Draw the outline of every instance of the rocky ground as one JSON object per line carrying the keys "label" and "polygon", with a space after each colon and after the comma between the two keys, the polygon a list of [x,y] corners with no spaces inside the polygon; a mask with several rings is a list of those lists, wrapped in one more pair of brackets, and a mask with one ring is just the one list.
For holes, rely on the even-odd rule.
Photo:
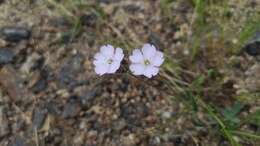
{"label": "rocky ground", "polygon": [[[227,42],[202,40],[210,44],[221,44],[217,47],[201,43],[202,50],[194,60],[190,61],[189,43],[184,43],[192,38],[193,29],[189,22],[193,16],[193,9],[189,2],[179,1],[171,5],[172,10],[162,7],[161,1],[132,1],[108,0],[86,1],[22,0],[0,0],[0,146],[125,146],[133,146],[137,145],[146,146],[226,146],[231,145],[228,139],[218,129],[218,124],[208,114],[203,107],[198,105],[195,113],[192,109],[193,107],[187,96],[177,92],[176,87],[169,83],[171,79],[183,89],[186,84],[190,84],[190,90],[197,90],[192,93],[202,96],[205,102],[221,109],[231,107],[238,101],[242,102],[241,107],[236,115],[240,121],[247,121],[249,115],[258,113],[254,121],[240,123],[236,129],[254,134],[259,137],[259,97],[260,82],[259,49],[259,33],[252,37],[251,41],[244,45],[239,53],[230,55],[222,50],[230,47],[228,40],[237,41],[233,38],[228,38]],[[161,74],[151,80],[122,73],[123,68],[115,75],[98,76],[94,73],[92,64],[93,56],[102,44],[109,43],[122,47],[127,51],[140,46],[146,42],[152,43],[162,50],[168,56],[177,60],[173,63],[179,63],[175,71],[181,67],[180,80],[175,80],[167,62],[165,67],[161,69]],[[259,146],[259,138],[244,138],[240,135],[234,135],[234,139],[244,146]],[[248,2],[241,8],[234,8],[234,13],[241,9],[255,11],[259,10],[259,4],[256,0],[254,5],[247,8]],[[202,74],[210,74],[200,86],[200,90],[196,81],[200,82]],[[211,77],[211,69],[217,70]],[[167,16],[169,10],[172,16]],[[249,100],[240,100],[245,98]]]}

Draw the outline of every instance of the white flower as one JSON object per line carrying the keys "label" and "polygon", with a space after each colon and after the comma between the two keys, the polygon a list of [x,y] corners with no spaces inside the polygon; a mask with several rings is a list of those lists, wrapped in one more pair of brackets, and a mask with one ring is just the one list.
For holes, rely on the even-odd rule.
{"label": "white flower", "polygon": [[133,53],[129,58],[132,63],[130,66],[130,69],[134,75],[143,75],[149,78],[158,74],[159,70],[159,66],[162,65],[163,61],[164,61],[164,57],[162,52],[156,50],[156,49],[153,45],[149,44],[144,44],[142,50],[138,49],[133,50]]}
{"label": "white flower", "polygon": [[95,59],[93,63],[94,63],[95,67],[95,72],[99,75],[103,75],[107,73],[114,73],[119,69],[121,61],[122,61],[124,56],[123,52],[124,51],[120,48],[113,49],[115,48],[111,45],[105,45],[101,47],[100,52],[96,53],[94,57]]}

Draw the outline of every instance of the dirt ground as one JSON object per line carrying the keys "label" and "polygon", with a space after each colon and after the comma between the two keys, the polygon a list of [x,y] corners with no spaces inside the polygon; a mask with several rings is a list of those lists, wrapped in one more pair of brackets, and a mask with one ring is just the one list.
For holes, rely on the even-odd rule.
{"label": "dirt ground", "polygon": [[[258,32],[249,33],[252,27],[244,27],[250,17],[260,20],[260,2],[256,0],[231,0],[227,2],[228,9],[224,7],[224,1],[219,2],[209,0],[206,4],[215,3],[210,7],[206,7],[202,13],[192,0],[55,0],[0,0],[0,146],[171,146],[260,146],[260,64],[260,25],[256,25]],[[109,44],[123,48],[125,54],[130,54],[132,49],[141,47],[146,42],[152,43],[165,54],[166,60],[158,76],[149,79],[142,76],[136,77],[127,72],[127,68],[122,68],[115,74],[111,75],[99,76],[94,72],[93,57],[102,45]],[[127,60],[123,60],[123,65],[127,67]]]}

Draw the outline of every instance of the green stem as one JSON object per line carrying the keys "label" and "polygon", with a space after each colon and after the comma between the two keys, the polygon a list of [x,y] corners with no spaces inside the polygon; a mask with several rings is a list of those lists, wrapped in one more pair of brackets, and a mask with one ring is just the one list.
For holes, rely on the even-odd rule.
{"label": "green stem", "polygon": [[240,144],[236,141],[233,139],[232,135],[225,125],[218,116],[214,113],[212,108],[209,106],[202,100],[198,98],[197,97],[197,101],[207,110],[210,115],[211,116],[215,119],[220,126],[222,130],[224,135],[227,137],[230,142],[232,146],[240,146]]}
{"label": "green stem", "polygon": [[243,136],[256,139],[260,139],[260,135],[256,135],[254,134],[241,131],[231,131],[231,133],[232,133]]}

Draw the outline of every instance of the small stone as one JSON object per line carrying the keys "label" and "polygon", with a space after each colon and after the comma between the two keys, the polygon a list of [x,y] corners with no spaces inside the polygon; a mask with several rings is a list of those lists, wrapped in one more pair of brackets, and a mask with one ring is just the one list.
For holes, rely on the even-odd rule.
{"label": "small stone", "polygon": [[5,27],[0,30],[0,37],[4,37],[2,38],[5,39],[7,41],[13,42],[17,42],[23,40],[29,39],[31,33],[30,32],[28,29],[21,27],[16,27],[10,26],[12,27]]}
{"label": "small stone", "polygon": [[12,50],[7,48],[2,48],[4,49],[0,49],[0,64],[5,64],[9,63],[13,61],[14,57],[15,56],[13,51]]}
{"label": "small stone", "polygon": [[162,118],[167,119],[171,118],[172,115],[171,112],[166,112],[168,111],[162,113]]}
{"label": "small stone", "polygon": [[127,123],[131,123],[133,125],[140,125],[142,124],[142,120],[140,119],[147,117],[148,114],[149,116],[149,110],[147,106],[145,104],[141,103],[129,103],[131,104],[126,104],[121,107],[121,116],[125,119]]}
{"label": "small stone", "polygon": [[82,68],[84,61],[84,57],[83,55],[78,53],[79,54],[74,55],[67,60],[62,66],[57,76],[58,81],[58,85],[62,88],[70,88],[70,89],[75,87],[80,81],[78,81],[76,77],[77,77],[79,73],[83,71],[83,66]]}
{"label": "small stone", "polygon": [[128,4],[130,5],[123,6],[123,9],[127,12],[132,14],[136,14],[136,13],[140,12],[141,8],[139,5],[133,4]]}
{"label": "small stone", "polygon": [[32,125],[34,129],[40,129],[42,126],[45,120],[47,114],[47,110],[46,110],[42,108],[35,108],[33,114],[32,121]]}
{"label": "small stone", "polygon": [[0,106],[0,138],[1,138],[9,134],[10,132],[10,127],[9,127],[7,118],[5,114],[4,107],[2,106]]}
{"label": "small stone", "polygon": [[248,44],[247,43],[243,49],[246,53],[252,56],[255,56],[260,55],[260,32],[257,32],[255,35]]}
{"label": "small stone", "polygon": [[0,38],[0,48],[5,47],[7,44],[8,43],[4,40]]}
{"label": "small stone", "polygon": [[38,93],[46,89],[47,87],[47,83],[45,79],[41,78],[34,84],[33,88],[32,86],[32,90],[34,93]]}
{"label": "small stone", "polygon": [[124,129],[127,125],[128,124],[124,121],[126,120],[120,120],[115,122],[114,123],[114,127],[113,125],[114,128],[113,129],[117,132],[119,132]]}
{"label": "small stone", "polygon": [[48,102],[46,105],[46,107],[48,111],[48,113],[55,115],[59,115],[61,112],[61,111],[57,105],[59,104],[52,102]]}
{"label": "small stone", "polygon": [[123,144],[128,146],[137,145],[140,141],[140,140],[137,135],[130,133],[132,134],[130,134],[127,136],[122,137],[121,140],[123,143]]}
{"label": "small stone", "polygon": [[42,79],[39,79],[33,87],[32,90],[34,93],[37,93],[46,89],[47,85],[46,80]]}
{"label": "small stone", "polygon": [[161,143],[161,139],[158,137],[151,137],[149,140],[149,145],[157,145]]}
{"label": "small stone", "polygon": [[83,108],[88,109],[90,107],[98,93],[98,91],[96,90],[86,90],[88,91],[83,91],[79,96],[79,98],[83,107]]}
{"label": "small stone", "polygon": [[16,102],[20,101],[29,102],[32,96],[29,91],[25,88],[23,86],[22,82],[22,78],[21,78],[19,73],[11,66],[4,66],[0,71],[0,83],[1,87],[5,89],[7,92],[9,96],[12,100]]}
{"label": "small stone", "polygon": [[29,74],[29,73],[35,65],[36,63],[37,65],[37,61],[41,59],[41,56],[40,55],[36,53],[32,53],[32,55],[28,56],[25,62],[25,64],[24,62],[21,68],[21,71],[24,73]]}
{"label": "small stone", "polygon": [[255,56],[260,55],[260,42],[254,42],[254,43],[247,45],[244,49],[246,53],[252,56]]}
{"label": "small stone", "polygon": [[16,137],[14,141],[11,146],[25,146],[25,143],[24,139],[20,137]]}
{"label": "small stone", "polygon": [[20,117],[19,116],[17,120],[16,118],[16,122],[13,126],[12,124],[13,128],[14,131],[19,131],[24,130],[24,129],[26,126],[26,122],[24,118]]}
{"label": "small stone", "polygon": [[65,106],[62,114],[62,117],[67,118],[72,118],[78,115],[78,114],[80,110],[80,106],[78,102],[74,100],[69,101]]}

